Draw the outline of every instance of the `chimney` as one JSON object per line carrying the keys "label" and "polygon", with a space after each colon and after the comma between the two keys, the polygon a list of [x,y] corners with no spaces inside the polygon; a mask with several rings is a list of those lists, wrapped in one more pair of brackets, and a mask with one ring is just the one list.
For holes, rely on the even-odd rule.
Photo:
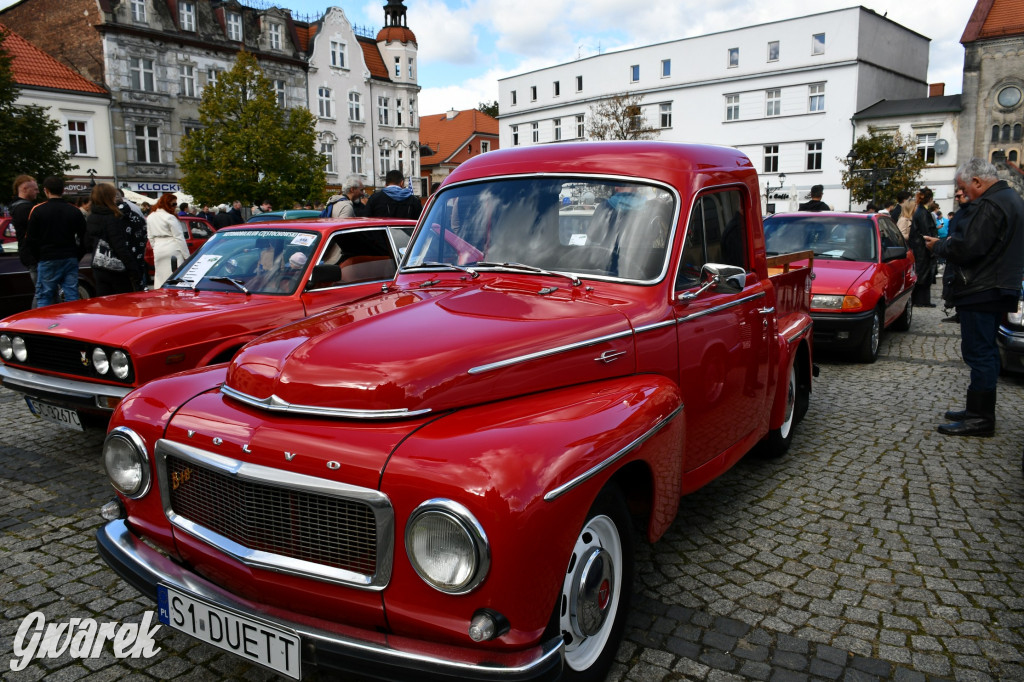
{"label": "chimney", "polygon": [[929,85],[929,97],[940,97],[944,95],[944,91],[945,83],[934,83]]}

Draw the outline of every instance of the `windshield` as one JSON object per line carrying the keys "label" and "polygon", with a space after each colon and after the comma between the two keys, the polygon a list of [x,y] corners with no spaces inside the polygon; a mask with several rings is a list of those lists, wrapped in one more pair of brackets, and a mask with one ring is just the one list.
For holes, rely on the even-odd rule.
{"label": "windshield", "polygon": [[480,270],[508,265],[523,265],[554,272],[652,282],[662,275],[677,213],[676,199],[667,189],[628,181],[546,177],[522,179],[505,179],[459,186],[444,190],[431,205],[430,213],[422,220],[403,269],[422,267],[466,266]]}
{"label": "windshield", "polygon": [[808,250],[812,250],[816,258],[869,262],[877,262],[877,241],[874,223],[868,218],[861,219],[844,216],[827,217],[811,213],[805,216],[774,216],[765,220],[764,224],[767,250],[769,255],[774,255]]}
{"label": "windshield", "polygon": [[320,238],[317,233],[300,231],[254,230],[217,231],[164,286],[168,288],[193,288],[197,290],[238,291],[263,294],[292,294],[299,285]]}

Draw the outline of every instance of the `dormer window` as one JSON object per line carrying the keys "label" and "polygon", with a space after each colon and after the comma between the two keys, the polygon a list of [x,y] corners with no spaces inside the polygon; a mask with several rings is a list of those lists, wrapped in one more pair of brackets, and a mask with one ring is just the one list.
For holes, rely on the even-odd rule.
{"label": "dormer window", "polygon": [[270,48],[276,50],[282,49],[282,25],[275,23],[271,23],[269,26],[269,38]]}
{"label": "dormer window", "polygon": [[180,29],[184,31],[196,32],[196,21],[195,14],[196,8],[194,2],[182,1],[179,5],[179,21]]}
{"label": "dormer window", "polygon": [[130,0],[130,10],[132,21],[142,23],[146,22],[146,8],[144,0]]}
{"label": "dormer window", "polygon": [[227,12],[227,29],[228,39],[234,41],[241,42],[243,38],[242,18],[241,14],[234,12]]}

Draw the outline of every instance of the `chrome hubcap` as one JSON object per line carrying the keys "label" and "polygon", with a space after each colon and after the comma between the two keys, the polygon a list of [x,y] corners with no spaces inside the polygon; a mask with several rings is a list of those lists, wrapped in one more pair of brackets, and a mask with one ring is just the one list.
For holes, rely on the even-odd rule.
{"label": "chrome hubcap", "polygon": [[614,571],[609,553],[601,548],[595,547],[587,550],[582,559],[582,569],[576,573],[573,583],[570,602],[570,620],[574,630],[578,636],[591,637],[599,632],[607,617],[612,598]]}

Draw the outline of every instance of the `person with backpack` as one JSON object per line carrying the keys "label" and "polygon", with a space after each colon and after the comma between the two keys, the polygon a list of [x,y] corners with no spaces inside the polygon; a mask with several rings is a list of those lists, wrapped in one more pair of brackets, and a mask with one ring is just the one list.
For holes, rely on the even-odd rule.
{"label": "person with backpack", "polygon": [[366,205],[367,215],[371,217],[400,218],[417,219],[422,209],[422,205],[411,189],[403,186],[404,176],[400,170],[390,170],[385,177],[386,186],[371,195]]}
{"label": "person with backpack", "polygon": [[364,195],[364,184],[358,176],[349,176],[342,187],[342,193],[331,196],[326,206],[321,213],[321,217],[342,218],[362,217],[366,215],[365,207],[361,200]]}

